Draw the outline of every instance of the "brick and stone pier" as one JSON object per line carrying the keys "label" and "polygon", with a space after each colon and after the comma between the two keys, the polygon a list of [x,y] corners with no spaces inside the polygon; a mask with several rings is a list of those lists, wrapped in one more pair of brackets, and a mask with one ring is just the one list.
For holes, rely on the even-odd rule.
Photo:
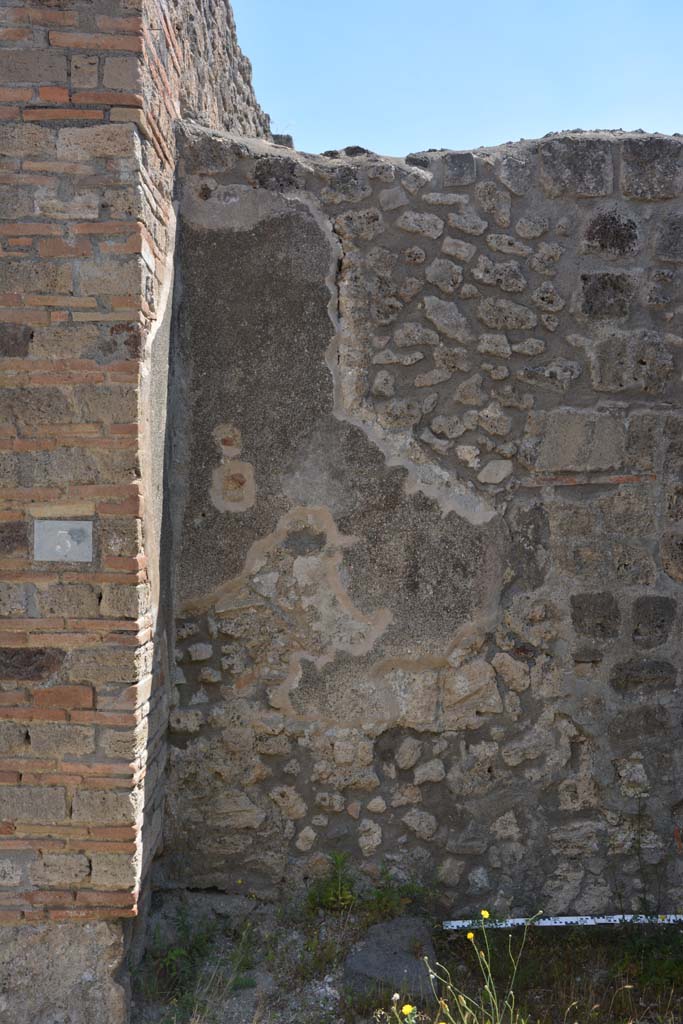
{"label": "brick and stone pier", "polygon": [[269,128],[251,93],[248,64],[237,50],[230,8],[218,0],[202,4],[156,0],[44,0],[30,4],[0,0],[0,624],[0,924],[0,1021],[42,1021],[49,1006],[69,1007],[69,1020],[114,1023],[125,1018],[125,991],[113,980],[124,951],[124,921],[136,916],[161,831],[161,778],[164,772],[168,676],[163,602],[159,600],[166,373],[175,217],[172,202],[175,161],[174,123],[182,116],[257,136]]}

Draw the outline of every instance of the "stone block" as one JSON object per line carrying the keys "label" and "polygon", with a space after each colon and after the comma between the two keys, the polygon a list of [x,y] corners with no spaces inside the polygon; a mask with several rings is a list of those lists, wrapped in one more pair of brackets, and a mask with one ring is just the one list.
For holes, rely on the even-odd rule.
{"label": "stone block", "polygon": [[476,164],[474,156],[471,152],[447,152],[442,156],[441,161],[443,165],[443,186],[447,188],[463,186],[473,184],[476,179]]}
{"label": "stone block", "polygon": [[47,294],[55,293],[70,294],[72,290],[72,268],[67,262],[60,262],[21,260],[8,258],[0,261],[0,292],[36,293]]}
{"label": "stone block", "polygon": [[0,721],[0,756],[7,757],[26,755],[30,753],[28,729],[26,725],[8,721]]}
{"label": "stone block", "polygon": [[[97,87],[98,81],[98,74],[99,60],[97,55],[82,55],[73,53],[71,57],[71,83],[72,89],[92,89]],[[129,58],[137,63],[136,58],[131,57],[133,58]],[[119,88],[116,86],[109,86],[112,88]],[[127,58],[120,58],[124,60]]]}
{"label": "stone block", "polygon": [[126,792],[95,790],[79,790],[74,794],[72,809],[72,818],[74,822],[85,823],[116,825],[134,824],[140,812],[142,804],[142,793],[138,790]]}
{"label": "stone block", "polygon": [[96,295],[122,294],[137,296],[141,296],[144,276],[144,262],[136,257],[129,257],[124,260],[119,260],[103,258],[82,263],[80,267],[80,275],[81,287],[87,294]]}
{"label": "stone block", "polygon": [[660,546],[660,556],[663,569],[671,578],[679,582],[683,582],[683,534],[676,533],[669,531],[662,535]]}
{"label": "stone block", "polygon": [[16,859],[12,859],[4,857],[0,859],[0,889],[13,889],[17,888],[21,885],[23,875],[21,863]]}
{"label": "stone block", "polygon": [[476,729],[482,725],[482,719],[489,714],[497,714],[503,712],[503,706],[496,682],[496,675],[492,666],[482,659],[476,659],[459,668],[447,670],[443,674],[442,713],[442,724],[444,729]]}
{"label": "stone block", "polygon": [[683,214],[677,213],[671,213],[664,221],[657,232],[655,240],[655,254],[659,259],[670,262],[683,263]]}
{"label": "stone block", "polygon": [[73,682],[98,684],[107,683],[135,683],[140,676],[150,673],[150,657],[149,652],[111,646],[104,646],[96,649],[86,650],[74,650],[69,652],[66,673],[68,679]]}
{"label": "stone block", "polygon": [[615,689],[627,692],[643,687],[646,692],[657,688],[666,689],[671,689],[675,687],[677,676],[676,668],[670,662],[663,660],[652,660],[635,658],[615,665],[610,678],[610,683]]}
{"label": "stone block", "polygon": [[658,200],[674,198],[680,195],[683,190],[683,143],[677,138],[651,136],[643,138],[632,138],[624,141],[622,147],[621,187],[625,196],[643,200]]}
{"label": "stone block", "polygon": [[67,445],[47,451],[31,452],[20,452],[17,459],[20,485],[26,487],[41,487],[62,486],[70,484],[84,485],[93,484],[119,484],[123,481],[130,481],[135,478],[137,469],[137,452],[133,449],[109,450],[105,452]]}
{"label": "stone block", "polygon": [[94,752],[95,746],[95,729],[91,726],[84,726],[70,723],[31,722],[28,727],[30,738],[30,750],[33,757],[61,759],[67,757],[81,757]]}
{"label": "stone block", "polygon": [[605,592],[598,593],[583,593],[571,595],[570,600],[572,622],[577,633],[602,640],[618,636],[621,617],[618,603],[613,594]]}
{"label": "stone block", "polygon": [[29,875],[33,884],[41,888],[55,888],[76,886],[87,879],[90,873],[90,863],[88,857],[83,854],[77,853],[60,854],[56,853],[42,853],[40,858],[31,864],[29,870]]}
{"label": "stone block", "polygon": [[657,413],[644,411],[632,414],[627,423],[626,448],[626,461],[628,465],[638,469],[649,470],[654,468],[656,455],[659,439],[659,429],[661,425],[661,418]]}
{"label": "stone block", "polygon": [[94,126],[83,128],[59,128],[57,140],[57,154],[60,161],[87,161],[100,158],[121,157],[132,159],[140,158],[140,143],[137,130],[133,124],[123,123],[124,124]]}
{"label": "stone block", "polygon": [[581,274],[581,294],[580,298],[581,312],[590,318],[603,319],[624,319],[629,315],[636,288],[634,278],[628,274],[613,272],[597,272]]}
{"label": "stone block", "polygon": [[640,745],[644,737],[652,737],[665,736],[671,729],[669,713],[665,707],[660,704],[645,703],[639,706],[626,709],[613,717],[609,723],[607,731],[621,750],[625,744],[635,744]]}
{"label": "stone block", "polygon": [[97,618],[99,608],[99,588],[86,584],[54,584],[44,589],[36,586],[35,593],[35,602],[38,615],[42,617],[61,616],[72,618]]}
{"label": "stone block", "polygon": [[100,544],[103,555],[121,557],[132,557],[137,555],[142,548],[142,523],[140,519],[132,516],[126,517],[104,517],[100,523]]}
{"label": "stone block", "polygon": [[537,314],[531,309],[518,303],[499,298],[487,298],[480,302],[477,311],[478,318],[488,327],[497,330],[530,330],[537,326],[538,320]]}
{"label": "stone block", "polygon": [[396,226],[402,230],[408,232],[434,239],[438,238],[443,232],[444,226],[444,221],[439,217],[434,214],[426,213],[421,213],[410,210],[400,215],[396,222]]}
{"label": "stone block", "polygon": [[394,758],[398,767],[403,770],[407,770],[413,767],[421,757],[423,746],[422,742],[414,737],[408,736],[403,739],[399,745],[395,753]]}
{"label": "stone block", "polygon": [[533,164],[531,160],[522,155],[506,154],[496,161],[494,165],[496,174],[500,182],[508,188],[513,194],[518,196],[525,195],[531,187],[533,172]]}
{"label": "stone block", "polygon": [[124,959],[123,929],[120,923],[103,921],[85,922],[78,921],[71,923],[52,923],[23,924],[17,927],[3,927],[0,948],[0,991],[8,1012],[1,1011],[8,1024],[49,1024],[57,1020],[72,1024],[124,1024],[129,1019],[125,983],[118,980]]}
{"label": "stone block", "polygon": [[102,756],[116,760],[130,762],[141,755],[145,749],[149,731],[149,724],[147,718],[135,728],[119,729],[101,729],[98,738],[98,750]]}
{"label": "stone block", "polygon": [[140,854],[112,854],[99,853],[91,855],[91,883],[95,888],[100,889],[129,890],[134,887],[139,877],[140,859]]}
{"label": "stone block", "polygon": [[29,354],[30,345],[35,333],[31,327],[18,324],[0,324],[0,357],[23,358]]}
{"label": "stone block", "polygon": [[683,519],[683,484],[673,483],[667,488],[666,499],[666,514],[668,519],[674,522],[681,522]]}
{"label": "stone block", "polygon": [[647,649],[659,646],[668,640],[676,613],[676,602],[672,597],[647,594],[637,598],[633,605],[632,613],[633,641],[637,647]]}
{"label": "stone block", "polygon": [[595,197],[610,195],[613,189],[613,168],[611,144],[606,140],[571,137],[552,139],[544,142],[539,146],[540,158],[540,180],[546,194],[555,198],[567,195],[575,195],[579,197]]}
{"label": "stone block", "polygon": [[401,819],[404,824],[420,839],[424,841],[429,841],[434,838],[437,831],[438,825],[436,818],[429,812],[415,808],[411,808]]}
{"label": "stone block", "polygon": [[541,471],[583,471],[587,472],[619,468],[623,464],[624,456],[625,434],[623,421],[613,414],[566,408],[552,411],[546,414],[535,414],[528,419],[533,434],[540,432],[541,436],[536,448],[535,467]]}
{"label": "stone block", "polygon": [[102,584],[102,598],[99,611],[102,616],[120,619],[127,618],[135,619],[141,616],[147,610],[149,602],[149,587],[146,585]]}
{"label": "stone block", "polygon": [[[139,59],[134,56],[108,56],[104,63],[103,84],[107,89],[120,90],[132,93],[139,93],[141,89],[141,71]],[[73,62],[72,64],[72,76],[73,74]]]}
{"label": "stone block", "polygon": [[0,84],[18,85],[24,83],[31,85],[55,83],[65,83],[67,79],[67,60],[66,55],[47,48],[5,48],[0,68]]}
{"label": "stone block", "polygon": [[48,648],[32,648],[28,649],[6,648],[0,648],[0,681],[40,681],[47,680],[59,670],[65,658],[65,653],[60,650]]}
{"label": "stone block", "polygon": [[604,257],[620,257],[634,255],[639,249],[639,231],[637,223],[631,216],[621,212],[616,208],[611,208],[595,214],[587,224],[584,235],[583,248],[585,252],[597,254]]}
{"label": "stone block", "polygon": [[59,787],[16,786],[0,786],[0,820],[9,821],[39,823],[43,825],[61,823],[67,818],[66,789]]}
{"label": "stone block", "polygon": [[34,204],[33,193],[29,189],[5,185],[0,185],[0,220],[15,220],[33,215]]}
{"label": "stone block", "polygon": [[609,534],[635,535],[643,538],[656,532],[656,513],[655,496],[649,487],[625,488],[606,494],[596,501],[597,507],[602,515],[604,529]]}
{"label": "stone block", "polygon": [[21,616],[27,614],[30,589],[26,584],[8,583],[0,581],[0,617]]}

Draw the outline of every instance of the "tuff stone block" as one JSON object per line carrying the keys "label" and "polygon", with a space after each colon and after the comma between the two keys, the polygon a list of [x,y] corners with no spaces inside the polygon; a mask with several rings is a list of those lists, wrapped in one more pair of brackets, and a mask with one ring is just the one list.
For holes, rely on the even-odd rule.
{"label": "tuff stone block", "polygon": [[18,358],[22,358],[28,355],[30,344],[34,336],[34,331],[31,327],[14,324],[2,324],[0,327],[0,357]]}
{"label": "tuff stone block", "polygon": [[37,757],[63,759],[82,757],[92,753],[95,748],[95,731],[93,727],[76,725],[72,723],[31,722],[28,728],[31,754]]}
{"label": "tuff stone block", "polygon": [[476,166],[475,159],[472,153],[461,152],[463,153],[447,153],[442,157],[443,167],[443,184],[445,188],[462,186],[472,184],[476,179]]}
{"label": "tuff stone block", "polygon": [[[125,792],[94,790],[90,791],[80,790],[74,794],[72,806],[72,818],[74,822],[108,825],[115,825],[134,824],[141,809],[142,801],[140,791]],[[0,789],[0,801],[2,795]]]}
{"label": "tuff stone block", "polygon": [[59,670],[65,660],[65,651],[53,648],[43,648],[21,649],[0,647],[0,681],[39,681],[47,679]]}
{"label": "tuff stone block", "polygon": [[621,184],[624,195],[642,200],[659,200],[677,197],[683,190],[683,144],[679,139],[673,138],[652,136],[640,139],[634,138],[624,140],[622,147],[622,161]]}
{"label": "tuff stone block", "polygon": [[671,597],[660,595],[643,595],[634,602],[632,611],[633,641],[637,647],[648,649],[659,646],[668,640],[676,614],[676,601]]}
{"label": "tuff stone block", "polygon": [[670,662],[663,660],[635,659],[616,664],[611,675],[610,682],[614,688],[621,691],[628,692],[642,687],[645,692],[655,691],[659,689],[671,689],[676,685],[677,673],[675,668]]}
{"label": "tuff stone block", "polygon": [[673,579],[680,582],[683,581],[683,535],[669,531],[663,534],[660,544],[660,554],[662,567],[667,574]]}
{"label": "tuff stone block", "polygon": [[568,195],[575,195],[579,197],[593,197],[610,195],[613,188],[613,167],[610,143],[599,139],[584,139],[572,137],[565,139],[552,139],[540,145],[540,172],[542,184],[547,195],[553,197]]}
{"label": "tuff stone block", "polygon": [[88,857],[83,854],[73,853],[60,854],[50,853],[43,853],[40,858],[31,865],[29,871],[30,878],[34,885],[47,888],[70,887],[78,884],[89,878],[90,872],[90,863]]}
{"label": "tuff stone block", "polygon": [[87,584],[54,584],[46,588],[36,587],[34,593],[34,599],[37,612],[40,617],[62,616],[74,618],[93,618],[98,616],[100,595],[99,589]]}
{"label": "tuff stone block", "polygon": [[30,751],[30,738],[27,726],[19,722],[0,721],[0,756],[5,757],[11,757],[17,755],[27,755]]}
{"label": "tuff stone block", "polygon": [[683,214],[671,213],[662,223],[657,232],[655,243],[655,255],[660,259],[668,262],[683,263]]}
{"label": "tuff stone block", "polygon": [[575,594],[570,597],[572,622],[577,633],[602,640],[617,637],[619,630],[621,615],[618,603],[613,594],[605,592]]}
{"label": "tuff stone block", "polygon": [[623,464],[625,435],[623,421],[609,413],[599,413],[581,410],[559,409],[545,414],[532,414],[529,418],[528,438],[524,452],[536,469],[542,471],[593,471],[619,468]]}
{"label": "tuff stone block", "polygon": [[600,272],[581,275],[581,311],[591,318],[604,319],[624,319],[629,315],[633,298],[635,293],[635,283],[629,275],[621,273]]}
{"label": "tuff stone block", "polygon": [[63,787],[13,786],[0,786],[0,821],[31,822],[48,825],[62,823],[67,817],[66,793]]}
{"label": "tuff stone block", "polygon": [[630,216],[621,212],[617,207],[602,211],[592,218],[586,228],[584,236],[584,251],[591,253],[595,253],[605,257],[619,257],[630,256],[636,253],[639,247],[639,230],[636,221]]}

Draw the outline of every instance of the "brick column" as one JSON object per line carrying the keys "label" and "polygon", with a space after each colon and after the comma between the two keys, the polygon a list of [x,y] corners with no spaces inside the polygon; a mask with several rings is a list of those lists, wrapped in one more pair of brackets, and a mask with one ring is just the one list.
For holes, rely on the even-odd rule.
{"label": "brick column", "polygon": [[174,224],[172,193],[175,162],[174,123],[194,97],[194,115],[230,127],[231,90],[219,92],[188,70],[187,53],[218,57],[243,89],[246,127],[261,135],[268,127],[250,92],[248,70],[235,46],[229,7],[219,0],[201,6],[153,0],[59,0],[22,5],[0,0],[0,627],[0,924],[122,919],[136,915],[142,879],[159,841],[165,722],[165,649],[159,566],[167,363]]}

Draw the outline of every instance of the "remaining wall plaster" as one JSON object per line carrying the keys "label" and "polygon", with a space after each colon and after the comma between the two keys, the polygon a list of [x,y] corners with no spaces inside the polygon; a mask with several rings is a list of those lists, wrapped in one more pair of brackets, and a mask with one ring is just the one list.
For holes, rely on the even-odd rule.
{"label": "remaining wall plaster", "polygon": [[[261,895],[324,870],[326,853],[347,849],[370,878],[385,864],[400,876],[421,875],[464,912],[485,903],[501,912],[599,912],[660,897],[675,906],[681,892],[675,833],[678,804],[680,700],[678,689],[681,486],[681,234],[682,142],[675,137],[575,132],[473,153],[428,152],[397,161],[354,150],[317,157],[186,127],[182,143],[174,432],[177,460],[175,550],[176,670],[165,848],[156,876],[158,885],[233,888],[238,878]],[[225,513],[215,506],[215,483],[226,463],[215,440],[227,424],[255,478],[248,502]]]}

